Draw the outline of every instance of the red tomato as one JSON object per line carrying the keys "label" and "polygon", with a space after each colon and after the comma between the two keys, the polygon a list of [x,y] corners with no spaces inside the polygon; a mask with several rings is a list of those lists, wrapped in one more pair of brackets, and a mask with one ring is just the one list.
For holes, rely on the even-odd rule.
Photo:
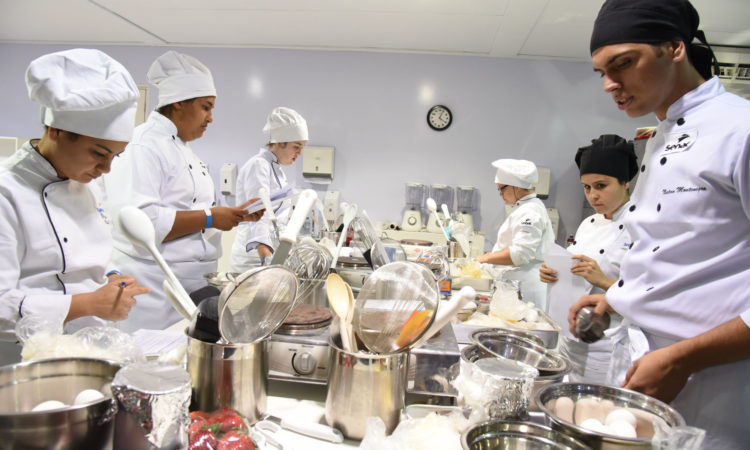
{"label": "red tomato", "polygon": [[227,433],[220,439],[216,450],[254,450],[255,448],[251,438],[245,433],[234,430]]}
{"label": "red tomato", "polygon": [[216,450],[219,445],[219,441],[217,437],[212,433],[208,430],[199,430],[189,436],[189,450]]}
{"label": "red tomato", "polygon": [[245,430],[246,427],[242,418],[236,414],[225,414],[225,415],[217,417],[212,416],[212,423],[216,423],[220,425],[220,432],[225,433],[235,429],[241,430]]}
{"label": "red tomato", "polygon": [[209,418],[209,414],[203,411],[191,411],[190,414],[191,423],[195,421],[200,419],[205,421]]}
{"label": "red tomato", "polygon": [[188,436],[192,436],[194,433],[203,429],[208,429],[209,423],[207,420],[200,418],[193,419],[188,429]]}

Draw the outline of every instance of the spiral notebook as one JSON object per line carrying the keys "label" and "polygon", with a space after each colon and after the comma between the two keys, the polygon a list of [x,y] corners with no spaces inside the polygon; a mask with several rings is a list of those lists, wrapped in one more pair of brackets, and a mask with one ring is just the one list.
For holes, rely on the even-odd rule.
{"label": "spiral notebook", "polygon": [[[272,207],[274,207],[279,204],[285,200],[295,197],[295,193],[290,184],[282,188],[271,192],[269,196]],[[261,200],[256,201],[245,208],[249,215],[265,208]]]}

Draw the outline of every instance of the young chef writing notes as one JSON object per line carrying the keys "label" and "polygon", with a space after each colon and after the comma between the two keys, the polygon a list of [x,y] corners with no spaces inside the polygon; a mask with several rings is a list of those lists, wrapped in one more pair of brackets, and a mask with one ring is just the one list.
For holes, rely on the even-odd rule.
{"label": "young chef writing notes", "polygon": [[[132,276],[118,274],[110,263],[112,244],[109,219],[102,210],[96,187],[90,181],[109,171],[114,158],[123,152],[133,133],[138,90],[131,76],[121,64],[98,50],[74,49],[45,55],[31,62],[25,75],[30,99],[42,105],[43,136],[26,143],[0,166],[0,276],[0,365],[20,361],[20,351],[14,332],[15,324],[20,318],[35,315],[66,322],[66,331],[103,324],[92,316],[108,320],[123,320],[136,302],[134,296],[147,292]],[[124,282],[125,286],[118,300],[119,286]]]}
{"label": "young chef writing notes", "polygon": [[533,162],[513,159],[500,159],[491,163],[496,169],[495,181],[499,192],[506,205],[511,205],[510,212],[498,231],[497,240],[491,252],[474,258],[481,263],[515,266],[515,270],[506,272],[503,277],[520,281],[521,295],[524,301],[532,302],[542,310],[546,310],[546,285],[539,280],[539,269],[547,252],[554,241],[553,230],[546,208],[533,191],[533,186],[538,180],[537,168]]}
{"label": "young chef writing notes", "polygon": [[[257,220],[262,212],[249,216],[242,207],[215,206],[214,185],[206,166],[192,151],[189,142],[201,137],[211,121],[216,95],[213,79],[208,68],[193,57],[169,50],[155,60],[148,72],[148,80],[159,89],[158,109],[150,114],[147,121],[136,128],[133,140],[113,171],[104,178],[108,207],[116,214],[124,205],[134,205],[142,209],[153,222],[159,250],[188,293],[206,286],[204,274],[217,271],[217,262],[220,255],[220,230],[229,230],[244,220]],[[113,258],[120,268],[128,270],[151,289],[151,293],[141,299],[121,328],[128,332],[140,329],[162,329],[181,320],[179,313],[171,307],[162,289],[164,276],[147,251],[131,243],[117,226],[114,230],[115,248]]]}
{"label": "young chef writing notes", "polygon": [[[591,145],[578,149],[575,160],[580,172],[580,178],[587,200],[597,213],[584,219],[579,226],[573,243],[567,249],[577,261],[569,268],[573,274],[583,277],[591,286],[590,293],[604,293],[619,277],[620,263],[632,240],[621,222],[629,207],[629,186],[638,169],[637,158],[632,144],[618,135],[603,135],[592,141]],[[590,345],[564,335],[559,349],[572,363],[573,369],[570,374],[571,381],[607,384],[614,343],[613,337],[605,337]],[[561,305],[550,304],[550,314],[558,323],[566,323],[568,311],[573,301]],[[543,263],[540,270],[540,279],[547,284],[557,281],[557,271]],[[612,327],[618,326],[622,319],[617,315],[612,315]],[[549,299],[552,303],[558,299]]]}
{"label": "young chef writing notes", "polygon": [[599,313],[610,307],[639,326],[646,334],[652,351],[636,361],[627,374],[624,386],[670,402],[685,418],[688,424],[707,430],[705,449],[746,448],[750,417],[750,183],[750,102],[725,91],[717,76],[704,80],[707,67],[700,65],[693,39],[704,35],[698,31],[699,16],[686,0],[609,0],[604,3],[595,22],[591,39],[592,65],[603,77],[605,91],[611,94],[619,109],[634,117],[654,113],[659,123],[648,142],[625,223],[634,243],[622,261],[619,280],[603,295],[582,297],[572,308],[568,320],[585,304],[596,304]]}
{"label": "young chef writing notes", "polygon": [[[292,108],[278,107],[272,110],[263,129],[268,136],[268,144],[245,163],[239,172],[237,183],[236,197],[240,202],[252,197],[257,197],[260,188],[265,188],[269,194],[287,186],[287,179],[281,167],[293,164],[308,141],[308,130],[306,120]],[[255,223],[244,223],[240,225],[232,247],[231,262],[231,271],[242,272],[269,261],[274,249],[271,237],[274,229],[267,215]],[[285,220],[292,201],[286,200],[274,206],[274,214],[281,220]]]}

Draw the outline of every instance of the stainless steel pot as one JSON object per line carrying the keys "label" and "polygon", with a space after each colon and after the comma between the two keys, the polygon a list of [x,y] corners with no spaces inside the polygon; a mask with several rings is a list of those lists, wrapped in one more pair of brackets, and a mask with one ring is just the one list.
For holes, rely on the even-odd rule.
{"label": "stainless steel pot", "polygon": [[340,336],[329,337],[330,350],[328,386],[325,409],[326,420],[329,425],[338,429],[347,437],[353,439],[362,439],[365,434],[367,417],[379,416],[385,424],[387,433],[391,433],[399,423],[401,411],[405,404],[408,352],[382,354],[348,353],[341,348]]}
{"label": "stainless steel pot", "polygon": [[225,344],[204,342],[188,336],[187,369],[192,381],[192,391],[191,410],[213,411],[223,406],[228,406],[236,410],[246,417],[251,424],[259,420],[266,413],[268,369],[266,346],[266,340],[248,344]]}
{"label": "stainless steel pot", "polygon": [[514,450],[518,449],[529,450],[533,449],[556,450],[591,450],[588,446],[566,435],[541,425],[527,422],[499,421],[489,421],[472,426],[462,434],[461,439],[462,449],[467,450],[504,449]]}
{"label": "stainless steel pot", "polygon": [[[120,366],[117,362],[88,358],[61,358],[14,364],[0,368],[0,448],[25,449],[111,449],[113,444],[114,416],[117,409],[108,386]],[[30,412],[32,408],[43,401],[56,400],[72,405],[77,394],[84,389],[100,390],[106,397],[93,403],[49,411]]]}

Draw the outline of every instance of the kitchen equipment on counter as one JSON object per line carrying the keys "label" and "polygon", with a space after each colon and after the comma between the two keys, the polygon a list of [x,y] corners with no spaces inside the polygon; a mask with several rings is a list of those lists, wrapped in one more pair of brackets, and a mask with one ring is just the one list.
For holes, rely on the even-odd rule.
{"label": "kitchen equipment on counter", "polygon": [[267,403],[268,359],[266,351],[266,339],[251,343],[233,344],[204,342],[188,336],[187,361],[187,370],[192,381],[192,397],[191,410],[213,411],[223,406],[228,406],[240,412],[251,424],[259,420],[266,413]]}
{"label": "kitchen equipment on counter", "polygon": [[336,265],[339,257],[340,251],[346,239],[347,231],[351,223],[356,216],[357,210],[356,204],[347,204],[342,202],[341,207],[343,214],[342,230],[340,234],[335,253],[333,256],[333,260],[331,264],[331,271],[336,272]]}
{"label": "kitchen equipment on counter", "polygon": [[209,285],[216,287],[220,290],[227,285],[234,281],[240,274],[239,272],[211,272],[204,275]]}
{"label": "kitchen equipment on counter", "polygon": [[277,222],[277,218],[275,214],[268,190],[266,187],[262,187],[258,190],[258,194],[263,204],[265,210],[265,214],[268,215],[268,218],[272,225],[272,231],[270,236],[272,245],[275,249],[279,244],[280,234]]}
{"label": "kitchen equipment on counter", "polygon": [[472,341],[491,354],[497,357],[521,362],[529,365],[538,370],[540,375],[557,375],[566,373],[570,371],[569,364],[565,358],[554,352],[529,340],[508,334],[495,329],[487,328],[474,331],[469,335]]}
{"label": "kitchen equipment on counter", "polygon": [[344,350],[348,352],[357,351],[356,340],[352,330],[352,323],[354,311],[353,299],[349,296],[349,291],[345,282],[338,274],[333,273],[328,276],[326,283],[326,288],[329,305],[338,318],[341,341]]}
{"label": "kitchen equipment on counter", "polygon": [[326,307],[309,304],[298,304],[290,313],[281,325],[275,332],[279,334],[294,335],[312,334],[316,333],[318,329],[329,326],[331,324],[333,317],[330,310]]}
{"label": "kitchen equipment on counter", "polygon": [[189,408],[191,397],[191,379],[187,372],[180,366],[157,361],[135,362],[125,366],[116,373],[111,384],[112,392],[117,401],[118,409],[115,426],[114,450],[143,450],[177,448],[185,448],[188,444],[187,433],[190,425]]}
{"label": "kitchen equipment on counter", "polygon": [[340,257],[338,261],[336,273],[352,288],[357,291],[362,287],[373,271],[371,267],[364,258],[350,257]]}
{"label": "kitchen equipment on counter", "polygon": [[469,336],[472,331],[482,328],[491,328],[504,331],[519,331],[537,336],[543,341],[543,345],[548,349],[553,349],[557,347],[559,336],[561,329],[547,314],[542,311],[537,309],[539,320],[543,320],[551,326],[550,329],[538,329],[514,327],[509,327],[482,325],[476,325],[461,323],[455,325],[455,329],[459,342],[465,344],[471,343]]}
{"label": "kitchen equipment on counter", "polygon": [[353,224],[355,233],[360,239],[364,248],[362,250],[363,255],[373,269],[377,268],[392,261],[386,251],[366,211],[364,209],[360,212],[360,216],[354,219]]}
{"label": "kitchen equipment on counter", "polygon": [[556,413],[555,404],[560,398],[567,397],[575,407],[570,415],[575,418],[577,414],[576,409],[579,401],[590,399],[596,401],[606,402],[614,408],[630,408],[637,419],[636,429],[639,435],[653,432],[652,420],[661,421],[668,427],[685,426],[685,420],[674,408],[650,396],[637,392],[621,388],[593,384],[575,383],[555,383],[540,389],[536,394],[536,402],[538,406],[545,415],[547,424],[553,429],[573,437],[596,449],[631,449],[635,448],[652,449],[652,437],[625,438],[585,428],[571,421],[562,418]]}
{"label": "kitchen equipment on counter", "polygon": [[328,424],[340,430],[347,437],[353,439],[361,439],[365,436],[367,417],[379,416],[385,424],[387,433],[392,432],[399,423],[401,411],[405,405],[408,352],[385,354],[350,353],[342,349],[341,341],[331,336],[329,340],[330,350],[328,385],[325,409],[325,416]]}
{"label": "kitchen equipment on counter", "polygon": [[456,190],[457,210],[457,215],[456,220],[465,223],[472,233],[474,229],[473,222],[473,213],[476,209],[478,204],[478,195],[479,191],[474,186],[457,186]]}
{"label": "kitchen equipment on counter", "polygon": [[119,217],[119,221],[121,228],[126,236],[133,244],[141,247],[149,251],[166,278],[166,282],[170,284],[174,295],[167,297],[171,302],[173,307],[185,318],[189,320],[195,311],[196,307],[183,287],[170,268],[157,248],[155,242],[155,232],[153,224],[146,214],[141,210],[134,206],[125,206],[120,210]]}
{"label": "kitchen equipment on counter", "polygon": [[428,209],[431,213],[430,217],[430,224],[428,224],[428,230],[435,232],[434,225],[432,229],[430,228],[433,221],[437,223],[438,230],[442,232],[446,238],[446,241],[449,242],[450,238],[442,219],[440,215],[437,211],[437,206],[435,200],[430,197],[426,200],[426,204]]}
{"label": "kitchen equipment on counter", "polygon": [[562,433],[545,426],[529,422],[513,421],[487,421],[472,426],[461,435],[461,443],[463,450],[508,449],[508,450],[533,449],[558,450],[591,450],[588,446]]}
{"label": "kitchen equipment on counter", "polygon": [[[429,197],[426,203],[427,208],[431,211],[426,227],[427,231],[434,232],[440,232],[445,234],[444,221],[443,213],[437,211],[437,207],[445,203],[449,210],[453,210],[454,200],[454,192],[452,187],[444,184],[431,184],[429,191]],[[431,208],[429,198],[433,199],[435,209]]]}
{"label": "kitchen equipment on counter", "polygon": [[300,434],[335,443],[342,443],[344,440],[342,433],[338,430],[327,425],[315,423],[302,423],[298,421],[291,422],[282,418],[267,414],[263,418],[264,421],[272,422],[280,427]]}
{"label": "kitchen equipment on counter", "polygon": [[422,213],[421,209],[426,196],[427,190],[424,184],[411,182],[406,184],[406,189],[405,193],[406,199],[406,209],[402,218],[401,229],[409,231],[419,231],[423,228],[422,217]]}
{"label": "kitchen equipment on counter", "polygon": [[292,248],[296,243],[298,234],[317,198],[317,194],[312,189],[305,189],[300,193],[289,220],[286,226],[280,235],[278,247],[274,251],[271,261],[271,265],[279,265],[284,263]]}
{"label": "kitchen equipment on counter", "polygon": [[300,284],[300,288],[297,294],[297,303],[307,303],[327,307],[327,300],[325,294],[325,279],[329,272],[333,257],[327,248],[308,238],[302,238],[292,249],[285,263],[296,275]]}
{"label": "kitchen equipment on counter", "polygon": [[206,342],[210,342],[214,343],[219,341],[222,337],[219,331],[218,306],[219,300],[219,296],[213,296],[205,299],[199,303],[190,321],[187,331],[188,335],[196,339]]}
{"label": "kitchen equipment on counter", "polygon": [[421,345],[431,338],[438,332],[443,329],[466,303],[475,298],[476,293],[474,289],[467,286],[458,291],[453,293],[451,299],[439,307],[434,321],[423,335],[417,339],[411,347],[415,348]]}
{"label": "kitchen equipment on counter", "polygon": [[[13,364],[0,368],[0,447],[17,449],[40,449],[44,448],[67,449],[112,449],[114,430],[114,416],[117,411],[116,402],[111,396],[109,383],[121,366],[116,362],[87,358],[58,358]],[[72,405],[77,394],[84,389],[101,390],[105,397],[92,403],[54,410],[31,412],[32,407],[44,401],[55,400]]]}
{"label": "kitchen equipment on counter", "polygon": [[611,321],[610,315],[605,311],[601,316],[594,316],[594,307],[590,306],[585,306],[578,311],[575,318],[575,331],[577,336],[585,343],[593,343],[601,339],[604,335],[604,330],[609,328]]}
{"label": "kitchen equipment on counter", "polygon": [[374,271],[361,288],[355,303],[353,329],[370,352],[385,354],[405,350],[423,334],[434,320],[440,296],[438,284],[433,274],[424,265],[403,261],[386,264]]}

